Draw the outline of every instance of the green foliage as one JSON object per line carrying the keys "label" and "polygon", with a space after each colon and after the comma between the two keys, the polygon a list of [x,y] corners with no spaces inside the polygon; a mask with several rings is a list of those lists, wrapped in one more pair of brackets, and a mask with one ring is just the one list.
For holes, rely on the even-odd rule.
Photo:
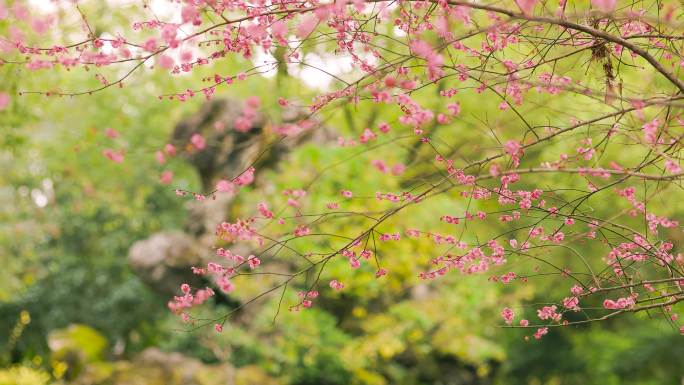
{"label": "green foliage", "polygon": [[50,379],[50,375],[44,371],[24,366],[14,366],[0,370],[0,384],[5,385],[45,385],[49,383]]}

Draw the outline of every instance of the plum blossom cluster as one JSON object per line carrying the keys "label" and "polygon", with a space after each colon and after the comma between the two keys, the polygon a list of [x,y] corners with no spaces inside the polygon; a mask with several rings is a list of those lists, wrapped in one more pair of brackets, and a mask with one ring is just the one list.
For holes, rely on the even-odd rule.
{"label": "plum blossom cluster", "polygon": [[[683,82],[678,74],[684,63],[680,42],[684,10],[677,1],[637,1],[626,7],[614,0],[577,2],[428,0],[424,1],[230,1],[184,0],[171,3],[172,16],[163,19],[145,11],[124,31],[100,33],[70,1],[60,5],[80,28],[81,39],[70,42],[52,41],[57,14],[43,14],[15,1],[9,8],[0,0],[0,19],[11,19],[6,36],[0,37],[1,62],[34,71],[88,70],[91,81],[81,90],[69,91],[50,86],[43,90],[21,90],[21,95],[80,96],[114,87],[135,86],[141,69],[155,67],[172,78],[204,68],[202,85],[157,96],[164,102],[213,97],[239,82],[266,81],[261,74],[295,73],[305,67],[320,71],[332,84],[306,104],[309,115],[277,128],[274,143],[311,131],[311,116],[343,107],[383,109],[383,118],[362,123],[354,133],[339,136],[337,150],[370,153],[370,168],[381,187],[367,202],[353,181],[341,186],[318,208],[314,182],[284,190],[278,198],[261,199],[252,212],[216,224],[216,260],[192,271],[210,277],[221,293],[233,292],[235,275],[247,275],[276,259],[294,258],[295,270],[277,275],[282,281],[273,289],[297,290],[293,311],[311,308],[319,296],[355,285],[326,275],[325,267],[338,262],[356,274],[373,274],[377,280],[393,272],[383,261],[403,243],[431,242],[434,252],[423,257],[419,279],[435,281],[451,272],[469,275],[488,273],[491,283],[531,282],[533,278],[553,276],[570,294],[544,299],[535,311],[519,310],[511,303],[500,312],[506,327],[532,328],[534,339],[542,339],[552,327],[590,322],[657,308],[676,327],[678,304],[684,301],[684,261],[677,243],[681,239],[680,210],[667,202],[681,201],[681,147]],[[241,134],[252,133],[262,107],[289,108],[291,95],[245,95],[246,106],[230,128]],[[251,165],[217,181],[214,191],[199,192],[177,189],[176,194],[202,201],[220,194],[239,194],[258,177]],[[178,154],[201,154],[216,145],[197,131],[184,142],[157,147],[153,160],[161,166]],[[186,283],[168,307],[190,323],[190,310],[215,296],[211,288],[193,289]],[[407,212],[442,195],[454,206],[440,208],[427,224]],[[114,163],[125,162],[125,148],[117,143],[118,132],[107,130],[102,156]],[[326,234],[324,223],[347,218],[355,227],[347,234]],[[345,59],[349,69],[336,72],[318,65],[312,56]],[[0,85],[0,111],[15,102]],[[217,73],[226,61],[242,66],[234,73]],[[173,184],[173,172],[163,169],[159,182]],[[654,84],[622,84],[622,79],[647,79]],[[238,245],[252,250],[247,257],[229,248]],[[438,103],[425,102],[426,91],[438,96]],[[494,116],[483,114],[481,106],[493,105]],[[293,218],[281,217],[282,207],[295,213]],[[269,154],[255,154],[250,165]],[[326,250],[314,250],[321,238]],[[352,202],[356,211],[342,212]],[[310,250],[298,250],[305,240]]]}

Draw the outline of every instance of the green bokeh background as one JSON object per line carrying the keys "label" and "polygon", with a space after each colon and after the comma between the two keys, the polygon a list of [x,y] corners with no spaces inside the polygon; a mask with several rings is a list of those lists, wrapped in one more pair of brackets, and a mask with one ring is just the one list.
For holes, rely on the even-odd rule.
{"label": "green bokeh background", "polygon": [[[345,261],[334,261],[325,270],[324,283],[335,277],[347,285],[341,293],[324,289],[317,305],[302,312],[281,311],[274,324],[278,295],[254,305],[254,317],[248,325],[228,323],[221,334],[208,328],[187,332],[166,307],[166,301],[131,271],[126,259],[131,244],[161,230],[180,229],[187,218],[183,200],[174,195],[173,188],[200,189],[198,177],[192,167],[176,158],[163,167],[154,160],[154,152],[167,141],[176,122],[197,110],[203,102],[199,97],[184,103],[157,99],[157,95],[198,85],[210,73],[232,74],[249,63],[230,59],[178,78],[149,67],[133,75],[123,89],[110,89],[87,97],[16,96],[17,90],[83,90],[96,84],[91,71],[28,71],[18,66],[0,66],[2,90],[13,94],[11,105],[0,113],[0,384],[220,384],[220,376],[212,374],[228,370],[235,384],[370,385],[446,384],[679,384],[684,377],[684,347],[676,329],[662,315],[645,313],[585,326],[554,330],[541,341],[524,340],[525,331],[501,329],[499,313],[503,305],[533,317],[535,309],[523,305],[566,297],[571,283],[556,276],[531,280],[529,284],[504,285],[487,282],[487,276],[460,276],[454,273],[429,284],[416,277],[445,247],[437,247],[430,240],[381,245],[383,265],[391,274],[378,281],[371,265],[352,272]],[[429,147],[417,145],[414,138],[402,139],[348,160],[317,182],[304,207],[314,212],[337,199],[340,189],[353,189],[355,197],[373,196],[376,191],[401,191],[407,179],[432,172]],[[498,144],[490,137],[482,118],[505,139],[518,138],[520,125],[511,111],[500,112],[495,94],[470,92],[456,97],[464,112],[462,118],[449,125],[430,128],[437,148],[471,161]],[[271,185],[247,193],[234,209],[249,216],[258,201],[283,202],[278,191],[300,187],[314,172],[359,150],[309,144],[299,148],[277,169],[265,175]],[[251,77],[217,92],[217,97],[261,96],[266,115],[278,117],[277,96],[308,101],[317,91],[282,73],[274,78]],[[436,219],[466,209],[457,193],[445,193],[386,222],[379,231],[394,232],[407,228],[428,228],[444,234],[454,229]],[[335,106],[321,114],[326,123],[344,137],[358,136],[364,128],[385,120],[395,124],[397,112],[392,106]],[[524,111],[532,123],[581,118],[601,108],[577,96],[550,97],[532,92]],[[151,348],[184,355],[180,365],[160,374],[138,364],[138,357]],[[589,52],[557,65],[556,72],[600,84],[601,70],[589,64]],[[127,23],[134,10],[107,11],[90,2],[85,9],[102,29]],[[533,165],[573,150],[568,137],[531,150],[524,158]],[[657,76],[625,68],[624,84],[636,84],[634,92],[666,87]],[[379,177],[369,161],[404,162],[410,167],[405,178]],[[321,232],[353,234],[366,223],[359,219],[339,220],[320,225]],[[630,163],[641,154],[623,151],[618,142],[604,148],[604,156]],[[444,103],[433,87],[413,96],[425,105],[437,108]],[[545,175],[545,186],[584,186],[568,175]],[[684,207],[662,201],[653,203],[660,214],[680,218]],[[108,146],[126,149],[126,161],[117,165],[101,155]],[[304,249],[336,246],[334,241],[298,239],[296,245]],[[586,203],[599,213],[609,212],[617,202],[607,205],[606,194]],[[473,223],[469,233],[493,236],[503,228]],[[596,256],[595,265],[607,250],[576,244],[582,254]],[[512,259],[504,271],[534,268],[534,262]],[[359,198],[344,203],[345,210],[369,208],[369,200]],[[175,177],[171,188],[158,182],[162,169],[173,170]],[[228,311],[225,306],[211,303],[202,310],[208,316]],[[189,381],[175,372],[182,366],[197,368]],[[478,202],[470,211],[495,209],[493,202]],[[105,138],[104,131],[109,126],[120,132],[120,138]],[[300,282],[284,298],[293,304]],[[386,203],[370,203],[375,210],[389,207]],[[48,198],[44,206],[35,204],[40,197]],[[442,89],[450,87],[450,79],[438,86]],[[681,234],[667,234],[681,243]],[[572,135],[591,136],[586,130]]]}

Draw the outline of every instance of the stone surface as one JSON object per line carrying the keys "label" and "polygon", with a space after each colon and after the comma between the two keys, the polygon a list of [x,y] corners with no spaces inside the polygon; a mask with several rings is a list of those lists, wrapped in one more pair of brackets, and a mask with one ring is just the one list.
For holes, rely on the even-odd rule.
{"label": "stone surface", "polygon": [[[261,175],[264,171],[278,167],[279,162],[294,148],[307,141],[322,142],[334,140],[333,132],[307,117],[307,111],[294,108],[285,108],[277,119],[268,119],[258,112],[254,118],[252,129],[246,132],[234,131],[234,121],[243,115],[244,102],[231,99],[214,99],[204,104],[198,112],[184,119],[175,126],[171,140],[177,146],[179,154],[196,169],[202,183],[202,192],[213,191],[217,182],[222,179],[232,179],[251,166],[256,167],[255,182],[258,188]],[[230,221],[229,214],[235,197],[227,192],[202,201],[188,200],[186,205],[188,217],[182,231],[167,231],[154,234],[148,238],[134,243],[129,250],[128,260],[134,271],[147,283],[157,291],[168,297],[179,294],[179,285],[185,282],[197,287],[201,287],[212,284],[191,273],[190,266],[204,266],[213,259],[212,250],[215,240],[215,230],[217,225],[226,220]],[[283,137],[279,128],[294,122],[302,122],[307,129],[296,134]],[[191,136],[198,132],[206,139],[206,149],[195,151],[189,143]],[[257,282],[254,288],[260,290],[273,283],[271,279],[265,278]],[[234,251],[246,255],[254,252],[238,244]],[[286,271],[288,266],[274,266],[279,271]],[[250,289],[242,292],[250,295]]]}
{"label": "stone surface", "polygon": [[201,265],[200,254],[195,250],[196,240],[189,235],[179,231],[170,231],[157,233],[146,239],[134,243],[129,252],[128,261],[133,270],[148,284],[157,291],[170,296],[177,292],[181,282],[192,282],[199,285],[199,279],[191,273],[189,266]]}

